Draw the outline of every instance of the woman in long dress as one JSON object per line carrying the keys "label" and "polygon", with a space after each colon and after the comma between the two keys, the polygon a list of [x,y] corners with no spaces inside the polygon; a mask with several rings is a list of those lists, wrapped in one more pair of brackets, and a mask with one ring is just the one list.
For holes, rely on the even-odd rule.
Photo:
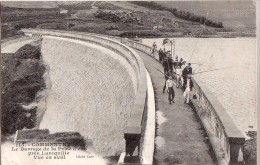
{"label": "woman in long dress", "polygon": [[187,81],[185,85],[186,87],[185,91],[184,92],[184,97],[186,98],[184,102],[184,103],[189,104],[190,98],[190,92],[192,91],[193,85],[193,81],[192,83],[191,77],[189,74],[187,77]]}

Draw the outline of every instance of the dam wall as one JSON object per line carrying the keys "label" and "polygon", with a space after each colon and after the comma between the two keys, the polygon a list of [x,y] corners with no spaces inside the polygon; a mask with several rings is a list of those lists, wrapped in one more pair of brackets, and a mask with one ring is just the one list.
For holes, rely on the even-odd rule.
{"label": "dam wall", "polygon": [[[241,131],[237,127],[233,122],[229,115],[227,114],[226,110],[213,95],[211,91],[207,88],[203,82],[193,76],[192,79],[194,83],[194,89],[191,94],[194,95],[191,100],[193,104],[194,108],[202,123],[202,124],[207,132],[209,139],[214,151],[219,164],[235,164],[242,159],[241,147],[245,144],[245,138]],[[134,149],[138,149],[138,156],[140,151],[139,151],[141,147],[139,142],[142,141],[142,125],[137,121],[144,121],[142,119],[146,112],[147,98],[146,99],[147,91],[145,90],[140,90],[140,86],[144,86],[143,82],[147,81],[137,81],[137,94],[139,89],[141,95],[136,95],[135,109],[136,113],[132,113],[132,114],[124,133],[126,141],[126,154],[133,154],[137,151]],[[137,42],[122,38],[105,36],[92,34],[80,33],[73,32],[70,35],[65,32],[61,32],[58,35],[55,31],[49,32],[42,30],[27,30],[29,31],[24,30],[25,33],[36,34],[45,35],[62,36],[71,38],[75,37],[79,38],[83,40],[84,36],[88,41],[95,43],[98,39],[103,43],[96,43],[99,44],[107,44],[111,46],[114,44],[108,43],[102,40],[107,39],[116,40],[113,42],[118,44],[120,42],[128,46],[139,50],[151,56],[151,53],[153,48]],[[127,140],[133,141],[137,140],[137,143],[134,144],[134,148],[133,150]],[[153,58],[159,61],[158,51],[157,50],[153,57]],[[140,69],[140,66],[134,68],[135,72],[138,73],[138,69]],[[110,49],[118,48],[118,45],[114,45],[115,47]],[[119,48],[120,51],[126,48]],[[97,40],[93,41],[94,38],[98,38]],[[135,64],[136,64],[140,61],[137,60]],[[135,57],[130,60],[136,59]]]}
{"label": "dam wall", "polygon": [[[105,130],[95,126],[91,126],[91,121],[87,121],[85,127],[91,127],[86,130],[80,121],[77,126],[83,129],[76,130],[69,126],[64,126],[60,123],[67,121],[53,122],[53,124],[63,128],[57,131],[67,131],[71,130],[80,132],[84,132],[84,137],[93,138],[95,144],[95,137],[101,137],[98,142],[106,141],[113,144],[110,146],[104,146],[104,143],[99,145],[102,154],[106,156],[113,155],[115,155],[125,149],[123,162],[134,157],[139,161],[152,162],[153,149],[154,143],[150,144],[146,138],[152,138],[145,135],[148,129],[152,132],[155,132],[155,126],[146,128],[146,122],[155,122],[155,113],[147,112],[147,103],[155,102],[150,99],[147,102],[147,73],[141,58],[129,47],[105,36],[91,34],[70,32],[49,30],[23,29],[22,31],[28,36],[35,38],[43,38],[42,45],[43,60],[47,63],[52,63],[49,70],[55,70],[57,74],[50,72],[50,78],[52,82],[52,88],[58,89],[48,96],[47,102],[53,101],[53,112],[57,112],[64,113],[60,109],[69,109],[61,104],[65,102],[69,102],[69,98],[76,96],[73,100],[83,98],[80,102],[86,102],[88,98],[94,98],[90,104],[92,109],[99,110],[103,106],[105,112],[101,113],[91,112],[91,108],[87,109],[88,104],[82,104],[76,108],[70,107],[67,115],[63,117],[72,122],[77,117],[72,114],[82,113],[82,109],[87,110],[88,113],[92,113],[95,115],[89,116],[83,111],[86,121],[88,116],[90,120],[98,119],[101,120],[107,120],[107,122],[99,124],[104,127],[110,125],[114,122],[118,122],[118,129],[114,131],[113,127],[109,128],[115,134],[120,134],[125,140],[125,146],[122,142],[118,142],[114,135],[103,137],[99,134]],[[89,79],[95,83],[95,76],[101,75],[101,80],[103,80],[101,73],[105,73],[105,84],[112,83],[112,87],[108,85],[103,89],[101,84],[101,91],[108,91],[104,95],[106,99],[97,98],[88,94],[99,92],[100,89],[89,89],[85,86],[91,86]],[[61,89],[64,83],[74,83],[78,77],[83,77],[79,81],[86,84],[78,90],[73,88],[64,94]],[[47,109],[42,121],[40,128],[44,129],[50,127],[50,119],[54,119],[53,114]],[[55,101],[56,93],[61,93],[61,95],[70,95],[70,97],[66,96],[59,105],[55,105]],[[94,70],[87,70],[81,73],[80,68],[97,67],[101,68],[100,74],[92,73]],[[132,105],[129,103],[123,107],[119,105],[125,100],[133,100]],[[111,147],[118,146],[116,150],[103,151],[104,147]],[[107,108],[109,104],[120,101],[118,105],[111,108]],[[113,69],[117,68],[121,72],[110,72],[111,68]],[[108,98],[114,95],[121,96],[112,100]],[[107,119],[114,114],[114,121]],[[79,94],[83,87],[85,93]],[[124,84],[124,79],[127,83],[126,86],[119,86]],[[90,137],[90,131],[96,132]],[[154,111],[153,105],[150,105],[150,109]],[[73,80],[67,80],[68,77],[73,77]],[[122,112],[124,117],[120,119],[120,116]],[[149,147],[144,147],[143,144],[148,144]],[[115,85],[116,80],[120,83]],[[77,63],[82,60],[84,63]],[[149,115],[153,117],[148,119]],[[105,65],[113,65],[108,67]],[[122,124],[125,120],[126,124]],[[76,84],[78,87],[80,84]]]}
{"label": "dam wall", "polygon": [[[93,147],[95,151],[105,156],[115,155],[124,149],[124,142],[123,131],[127,124],[127,118],[129,118],[133,109],[136,92],[134,86],[136,86],[136,76],[130,64],[125,61],[122,57],[112,51],[96,45],[68,38],[52,36],[44,36],[41,48],[43,59],[49,66],[49,75],[51,83],[51,88],[47,98],[47,108],[40,124],[40,129],[49,129],[51,133],[58,132],[70,132],[68,131],[78,132],[84,137],[90,139],[93,143]],[[118,142],[115,144],[110,142],[111,138]],[[52,120],[57,114],[58,117]]]}
{"label": "dam wall", "polygon": [[[119,54],[123,57],[124,57],[126,61],[130,64],[135,72],[136,76],[136,79],[139,79],[140,75],[141,74],[145,74],[144,68],[140,68],[142,64],[138,64],[142,62],[142,61],[138,55],[134,53],[125,46],[118,42],[110,39],[106,37],[96,36],[92,34],[71,32],[50,30],[32,29],[26,30],[28,29],[25,29],[21,30],[27,35],[32,37],[32,38],[36,37],[40,38],[44,36],[51,36],[64,37],[73,39],[80,40],[104,47],[114,52]],[[135,88],[136,90],[139,85],[139,81],[137,81]]]}

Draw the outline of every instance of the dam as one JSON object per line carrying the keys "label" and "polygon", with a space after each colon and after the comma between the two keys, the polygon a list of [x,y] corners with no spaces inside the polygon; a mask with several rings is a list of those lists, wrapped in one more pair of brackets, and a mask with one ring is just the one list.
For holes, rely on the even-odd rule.
{"label": "dam", "polygon": [[[177,100],[175,105],[165,105],[166,97],[160,93],[160,89],[164,83],[163,75],[158,76],[158,72],[151,65],[160,69],[161,65],[157,62],[158,54],[153,58],[149,56],[152,48],[148,46],[125,39],[106,36],[89,34],[59,31],[24,29],[24,33],[34,39],[42,39],[41,49],[44,61],[49,67],[50,89],[46,101],[46,110],[39,125],[39,129],[47,128],[52,132],[73,131],[80,132],[83,137],[93,140],[93,149],[103,156],[108,156],[120,154],[119,164],[124,164],[128,157],[136,154],[135,149],[139,148],[137,154],[142,162],[146,162],[147,158],[152,159],[147,162],[153,162],[153,155],[157,163],[178,163],[211,164],[225,164],[229,162],[237,162],[241,157],[241,147],[244,143],[244,135],[239,130],[225,114],[217,103],[212,104],[212,98],[209,91],[200,86],[200,81],[194,77],[197,99],[192,101],[199,117],[194,114],[194,110],[188,106],[183,106],[182,90],[176,90]],[[158,126],[155,151],[150,150],[152,154],[146,157],[145,144],[149,144],[145,138],[149,127],[147,123],[151,119],[155,120],[155,116],[149,117],[152,107],[149,100],[149,74],[151,75],[155,92]],[[127,141],[132,138],[140,142],[131,146]],[[184,120],[190,124],[185,126],[179,118]],[[131,151],[130,147],[134,147],[134,152]],[[195,154],[201,152],[203,156]],[[149,132],[155,132],[152,128]],[[206,128],[206,132],[200,131]],[[145,66],[149,73],[146,73]]]}
{"label": "dam", "polygon": [[[46,102],[47,108],[39,127],[41,130],[46,128],[53,132],[62,132],[73,131],[80,132],[82,136],[92,140],[95,150],[105,156],[117,155],[116,153],[124,150],[124,145],[123,130],[133,108],[136,89],[136,79],[133,71],[130,65],[113,52],[103,48],[90,44],[84,44],[80,41],[76,42],[68,39],[54,38],[44,38],[42,42],[42,51],[43,59],[49,66],[49,74],[51,83],[51,87]],[[118,143],[108,143],[112,139]],[[121,75],[119,76],[110,76],[112,75]]]}

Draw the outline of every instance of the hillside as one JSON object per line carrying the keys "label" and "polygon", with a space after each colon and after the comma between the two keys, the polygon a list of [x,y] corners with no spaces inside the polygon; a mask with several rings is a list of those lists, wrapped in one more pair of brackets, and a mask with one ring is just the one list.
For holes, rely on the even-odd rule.
{"label": "hillside", "polygon": [[248,30],[252,31],[250,32],[255,32],[256,26],[256,8],[255,4],[251,1],[245,1],[239,0],[241,1],[157,1],[157,3],[162,5],[163,6],[172,7],[176,8],[180,10],[188,11],[197,15],[206,16],[208,12],[208,18],[210,19],[217,20],[223,22],[224,27],[246,32]]}
{"label": "hillside", "polygon": [[[254,22],[255,18],[254,14],[255,10],[251,6],[243,8],[241,4],[230,2],[228,6],[223,2],[215,4],[216,2],[172,2],[167,1],[155,2],[162,6],[167,6],[168,10],[158,10],[148,6],[135,4],[135,2],[117,1],[100,1],[58,2],[39,2],[21,2],[17,3],[11,2],[3,2],[1,7],[2,21],[2,39],[18,35],[21,28],[33,28],[56,29],[96,33],[126,37],[211,37],[226,37],[249,36],[255,36],[255,26]],[[250,14],[250,15],[238,13],[239,9]],[[209,10],[208,19],[205,20],[205,12]],[[226,10],[230,10],[230,14],[222,14]],[[177,12],[174,13],[170,8],[177,8]],[[223,21],[224,27],[222,26]]]}
{"label": "hillside", "polygon": [[41,1],[25,1],[27,2],[18,1],[14,2],[10,1],[4,1],[6,2],[1,2],[2,5],[7,7],[24,8],[54,8],[58,7],[58,6],[57,2]]}

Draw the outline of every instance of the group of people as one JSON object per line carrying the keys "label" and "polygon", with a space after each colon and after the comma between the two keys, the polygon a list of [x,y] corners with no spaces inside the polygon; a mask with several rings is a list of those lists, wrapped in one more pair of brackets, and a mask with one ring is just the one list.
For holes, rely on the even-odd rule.
{"label": "group of people", "polygon": [[[164,53],[164,51],[163,50],[159,50],[159,59],[162,64],[163,68],[164,68],[165,82],[163,89],[163,93],[164,93],[166,88],[168,93],[168,97],[169,103],[173,102],[174,103],[175,92],[173,87],[176,86],[176,88],[177,88],[181,87],[185,89],[184,94],[185,98],[185,103],[189,104],[190,94],[191,89],[192,91],[193,84],[191,80],[192,68],[190,63],[189,62],[186,66],[186,61],[183,61],[182,57],[178,61],[178,56],[173,60],[171,56],[168,56],[169,52]],[[174,78],[176,81],[175,83],[173,80]]]}
{"label": "group of people", "polygon": [[[166,49],[161,49],[160,47],[159,52],[159,60],[163,67],[164,68],[165,82],[163,89],[164,94],[166,89],[168,93],[168,98],[170,105],[172,102],[174,103],[175,94],[174,87],[178,88],[180,87],[184,89],[184,97],[186,98],[184,102],[185,103],[189,104],[190,96],[190,91],[192,91],[193,85],[193,81],[192,83],[191,78],[192,70],[191,63],[186,63],[181,57],[179,60],[177,55],[174,60],[172,57],[170,51],[166,51]],[[151,53],[153,57],[154,57],[157,47],[156,42],[154,42],[152,46],[152,48],[153,48]],[[176,82],[173,80],[174,78]]]}

